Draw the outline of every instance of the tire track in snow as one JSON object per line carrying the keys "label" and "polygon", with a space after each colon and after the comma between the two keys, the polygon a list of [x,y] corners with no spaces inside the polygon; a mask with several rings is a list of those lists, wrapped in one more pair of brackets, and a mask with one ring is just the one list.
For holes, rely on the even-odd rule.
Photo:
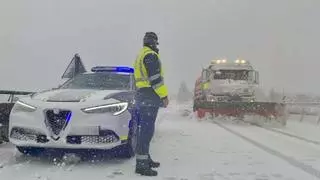
{"label": "tire track in snow", "polygon": [[316,169],[309,165],[307,165],[281,153],[282,152],[277,151],[266,146],[243,135],[214,120],[213,123],[224,129],[229,132],[240,138],[257,147],[264,151],[281,159],[287,162],[293,166],[307,173],[320,179],[320,171]]}
{"label": "tire track in snow", "polygon": [[258,125],[254,124],[254,126],[258,127],[265,130],[280,134],[296,139],[309,143],[315,144],[316,145],[320,145],[320,142],[318,141],[311,140],[303,137],[299,136],[286,132],[281,131],[276,129],[265,127]]}

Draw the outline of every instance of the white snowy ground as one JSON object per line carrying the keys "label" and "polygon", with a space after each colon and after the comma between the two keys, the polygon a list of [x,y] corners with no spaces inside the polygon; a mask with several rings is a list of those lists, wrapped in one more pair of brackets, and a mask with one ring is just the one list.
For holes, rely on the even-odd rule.
{"label": "white snowy ground", "polygon": [[301,122],[301,116],[299,115],[292,115],[288,118],[290,118],[290,120],[286,127],[279,129],[278,130],[300,136],[302,136],[311,140],[320,142],[320,123],[318,124],[317,125],[318,117],[316,116],[304,116],[304,117]]}
{"label": "white snowy ground", "polygon": [[[25,157],[21,155],[9,144],[0,146],[0,180],[8,180],[86,180],[90,179],[99,180],[115,179],[115,180],[138,179],[190,180],[303,180],[313,180],[320,176],[320,146],[305,142],[257,127],[240,124],[223,123],[219,125],[210,120],[202,121],[198,121],[190,116],[182,116],[180,111],[186,108],[172,104],[170,108],[161,111],[159,115],[157,130],[152,145],[152,152],[153,158],[161,162],[161,166],[158,170],[159,176],[153,178],[143,177],[134,174],[134,159],[128,160],[118,160],[112,159],[95,162],[60,163],[49,160]],[[302,126],[298,125],[289,121],[287,130],[294,132],[292,129],[308,128],[308,125]],[[304,130],[305,133],[310,130]],[[302,133],[303,129],[298,132]]]}

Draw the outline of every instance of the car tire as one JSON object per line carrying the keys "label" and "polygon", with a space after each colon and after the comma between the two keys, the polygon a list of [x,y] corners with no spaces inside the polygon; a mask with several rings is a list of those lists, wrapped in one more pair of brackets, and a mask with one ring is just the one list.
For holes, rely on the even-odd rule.
{"label": "car tire", "polygon": [[118,154],[120,158],[131,158],[135,156],[136,149],[137,143],[137,126],[135,122],[132,122],[132,124],[129,130],[128,136],[128,140],[127,140],[126,144],[125,144],[121,146]]}
{"label": "car tire", "polygon": [[23,147],[17,146],[19,147],[16,147],[19,152],[25,155],[33,156],[37,156],[41,155],[44,151],[45,150],[44,148],[28,147]]}
{"label": "car tire", "polygon": [[0,125],[0,144],[7,142],[9,142],[8,135],[8,128],[4,127],[6,128],[1,127],[1,123]]}

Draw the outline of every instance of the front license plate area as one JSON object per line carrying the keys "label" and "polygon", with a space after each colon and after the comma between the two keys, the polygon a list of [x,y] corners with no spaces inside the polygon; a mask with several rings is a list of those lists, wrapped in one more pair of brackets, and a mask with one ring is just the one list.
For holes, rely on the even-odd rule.
{"label": "front license plate area", "polygon": [[75,135],[91,135],[95,136],[99,135],[100,127],[98,126],[89,126],[85,127],[80,127],[74,128],[70,134]]}

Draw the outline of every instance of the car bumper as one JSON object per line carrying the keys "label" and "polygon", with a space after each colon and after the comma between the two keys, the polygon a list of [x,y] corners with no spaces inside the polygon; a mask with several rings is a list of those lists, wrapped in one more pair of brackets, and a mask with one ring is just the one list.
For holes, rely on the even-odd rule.
{"label": "car bumper", "polygon": [[126,111],[118,116],[114,116],[110,114],[88,114],[76,109],[71,109],[72,113],[72,116],[67,126],[61,132],[58,136],[53,137],[51,132],[45,122],[45,116],[42,109],[40,109],[35,112],[14,112],[10,114],[9,137],[10,142],[17,146],[26,147],[56,148],[77,149],[100,149],[105,150],[114,148],[127,142],[129,129],[129,124],[132,117],[130,112]]}
{"label": "car bumper", "polygon": [[125,144],[120,142],[122,141],[118,141],[114,143],[102,144],[69,144],[64,141],[58,142],[56,142],[50,141],[46,143],[39,143],[35,141],[30,141],[14,140],[10,139],[11,142],[15,145],[21,147],[28,147],[47,148],[66,149],[91,149],[106,150],[114,148],[123,144]]}

